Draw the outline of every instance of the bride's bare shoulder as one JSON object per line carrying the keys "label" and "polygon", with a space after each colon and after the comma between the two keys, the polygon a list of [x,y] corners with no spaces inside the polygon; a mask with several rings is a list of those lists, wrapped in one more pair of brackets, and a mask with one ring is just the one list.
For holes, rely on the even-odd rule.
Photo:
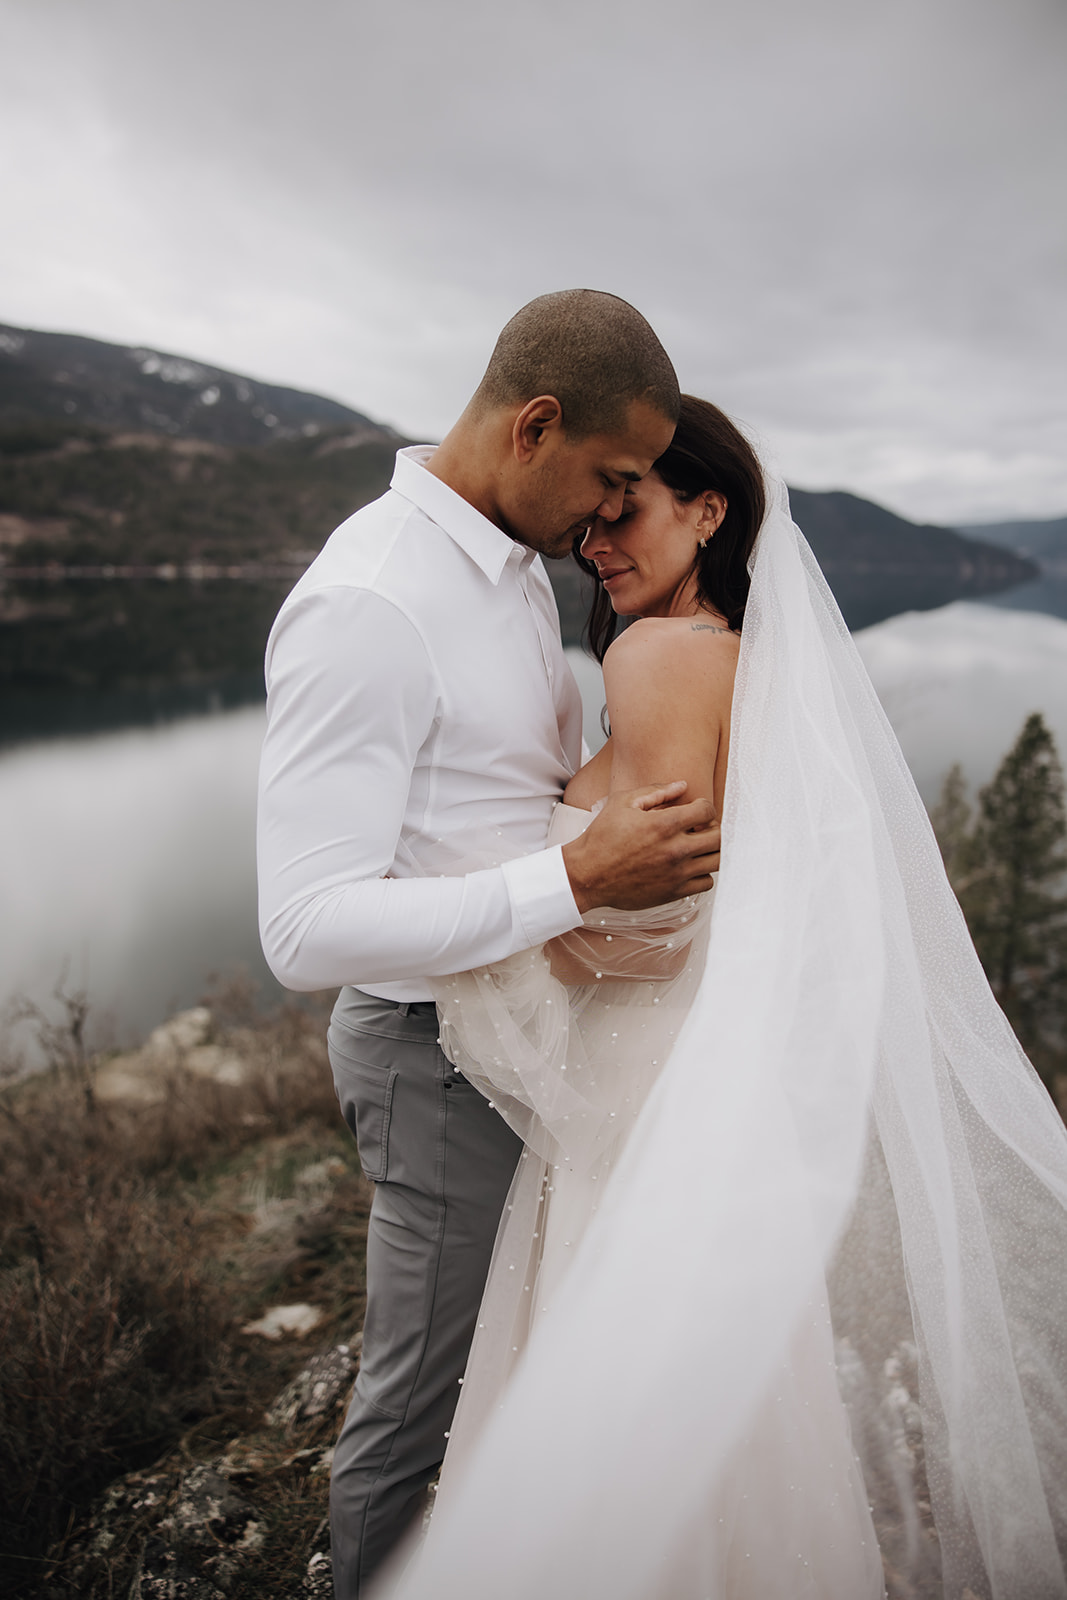
{"label": "bride's bare shoulder", "polygon": [[693,616],[670,618],[643,618],[632,623],[610,646],[603,663],[606,686],[614,683],[623,689],[634,679],[662,678],[690,680],[695,673],[697,681],[709,687],[727,680],[732,685],[740,642],[739,637],[714,617],[703,613]]}
{"label": "bride's bare shoulder", "polygon": [[721,804],[722,770],[716,787],[717,762],[728,732],[739,639],[706,615],[690,617],[638,620],[611,645],[604,661],[605,694],[612,733],[612,788],[628,788],[679,778],[686,780],[691,796],[705,795]]}

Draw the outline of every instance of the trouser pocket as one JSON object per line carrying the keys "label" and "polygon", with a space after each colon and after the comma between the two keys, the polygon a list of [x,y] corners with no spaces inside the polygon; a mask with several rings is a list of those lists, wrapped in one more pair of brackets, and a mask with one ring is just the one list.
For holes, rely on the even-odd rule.
{"label": "trouser pocket", "polygon": [[388,1174],[389,1131],[393,1100],[398,1072],[392,1065],[394,1042],[374,1035],[359,1034],[332,1025],[328,1037],[330,1061],[341,1111],[355,1139],[364,1174],[370,1181],[383,1182]]}

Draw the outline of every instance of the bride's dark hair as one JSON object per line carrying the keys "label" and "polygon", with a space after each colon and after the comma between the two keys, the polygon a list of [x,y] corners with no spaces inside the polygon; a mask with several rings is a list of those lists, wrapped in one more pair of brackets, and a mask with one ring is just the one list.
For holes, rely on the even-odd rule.
{"label": "bride's dark hair", "polygon": [[[670,446],[651,468],[680,501],[690,503],[707,490],[719,491],[728,503],[725,517],[714,535],[696,555],[699,600],[724,617],[732,631],[740,633],[750,586],[748,563],[765,511],[763,476],[756,453],[732,421],[712,403],[683,394],[678,424]],[[601,662],[618,628],[618,618],[596,572],[595,565],[579,555],[580,538],[573,549],[577,564],[592,578],[595,587],[585,635],[594,657]]]}

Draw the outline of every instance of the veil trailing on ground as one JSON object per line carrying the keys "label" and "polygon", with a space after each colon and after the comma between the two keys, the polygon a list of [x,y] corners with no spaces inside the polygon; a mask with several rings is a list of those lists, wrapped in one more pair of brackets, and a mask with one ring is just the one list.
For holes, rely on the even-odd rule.
{"label": "veil trailing on ground", "polygon": [[[398,1592],[405,1600],[661,1600],[722,1600],[738,1591],[776,1600],[813,1593],[777,1506],[750,1524],[761,1547],[727,1553],[728,1519],[707,1516],[733,1490],[759,1505],[762,1483],[731,1484],[739,1452],[786,1381],[804,1389],[794,1343],[829,1287],[838,1375],[874,1516],[890,1594],[973,1600],[1046,1600],[1067,1594],[1067,1134],[990,993],[944,871],[925,811],[834,601],[789,511],[785,487],[774,483],[757,545],[734,699],[722,864],[701,987],[543,1325],[539,1326]],[[676,1559],[697,1531],[703,1554],[698,1575],[678,1577]],[[763,1564],[757,1585],[723,1575],[748,1559]]]}

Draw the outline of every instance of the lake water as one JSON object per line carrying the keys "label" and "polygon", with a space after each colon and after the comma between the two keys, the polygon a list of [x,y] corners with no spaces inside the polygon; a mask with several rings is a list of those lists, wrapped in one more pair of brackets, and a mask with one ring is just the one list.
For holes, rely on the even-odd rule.
{"label": "lake water", "polygon": [[[255,914],[254,818],[256,770],[263,725],[263,710],[257,706],[189,718],[161,726],[26,744],[0,751],[0,808],[5,846],[0,863],[0,1007],[18,993],[45,1002],[59,979],[89,991],[100,1026],[108,1023],[115,1042],[131,1042],[175,1009],[199,999],[210,973],[244,965],[268,992],[277,992],[259,952]],[[904,614],[858,634],[856,639],[924,796],[931,802],[951,761],[960,760],[972,785],[987,781],[1030,710],[1041,710],[1067,754],[1067,620],[983,604],[958,603],[934,612]],[[602,696],[598,668],[576,651],[570,653],[583,692],[588,742],[598,747]]]}
{"label": "lake water", "polygon": [[[5,845],[0,865],[0,1007],[19,994],[45,1002],[58,982],[90,992],[97,1030],[121,1043],[134,1040],[176,1008],[196,1002],[211,973],[244,964],[260,982],[274,986],[261,955],[256,931],[254,830],[256,769],[264,721],[262,707],[252,707],[145,729],[30,744],[0,752],[0,807]],[[26,1049],[24,1030],[16,1041]]]}

